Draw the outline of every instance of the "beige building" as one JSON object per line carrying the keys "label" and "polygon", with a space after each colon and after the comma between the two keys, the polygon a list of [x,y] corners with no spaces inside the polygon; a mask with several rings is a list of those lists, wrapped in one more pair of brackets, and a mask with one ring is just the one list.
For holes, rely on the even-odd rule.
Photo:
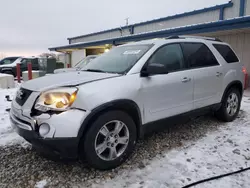
{"label": "beige building", "polygon": [[68,39],[68,45],[50,48],[51,51],[56,51],[65,53],[67,62],[73,66],[81,59],[88,55],[98,54],[102,53],[113,46],[135,41],[149,39],[166,37],[176,35],[198,35],[215,37],[229,43],[237,53],[242,62],[244,63],[248,71],[250,71],[250,0],[232,0],[227,3],[189,12],[152,20],[107,30],[74,37]]}

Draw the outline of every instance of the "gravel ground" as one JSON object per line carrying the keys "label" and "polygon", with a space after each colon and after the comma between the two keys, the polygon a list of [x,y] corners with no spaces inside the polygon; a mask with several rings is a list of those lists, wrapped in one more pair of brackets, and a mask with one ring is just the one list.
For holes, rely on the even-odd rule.
{"label": "gravel ground", "polygon": [[[43,157],[33,150],[31,146],[25,147],[21,144],[17,144],[5,146],[0,146],[0,187],[39,187],[37,182],[44,181],[40,184],[46,184],[45,187],[91,187],[92,184],[100,183],[100,181],[112,179],[120,175],[125,171],[141,168],[145,168],[154,158],[163,156],[162,151],[166,152],[179,147],[183,146],[184,143],[189,142],[191,143],[204,136],[209,132],[214,131],[220,126],[224,125],[212,116],[204,116],[190,121],[186,123],[173,126],[170,127],[161,132],[151,134],[138,142],[135,152],[126,163],[114,170],[106,172],[99,171],[88,168],[86,164],[78,161],[64,162],[55,162]],[[245,116],[242,112],[240,116]],[[48,182],[44,182],[45,179]]]}

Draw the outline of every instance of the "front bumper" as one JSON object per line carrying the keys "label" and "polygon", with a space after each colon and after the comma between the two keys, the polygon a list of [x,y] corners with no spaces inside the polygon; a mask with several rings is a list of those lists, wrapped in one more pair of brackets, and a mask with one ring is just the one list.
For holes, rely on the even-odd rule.
{"label": "front bumper", "polygon": [[32,144],[32,146],[38,150],[40,152],[46,155],[51,157],[55,157],[71,159],[76,159],[78,156],[78,142],[79,142],[77,138],[41,138],[37,132],[33,131],[26,130],[19,127],[11,119],[11,123],[16,132],[27,141]]}
{"label": "front bumper", "polygon": [[[41,152],[48,155],[57,156],[61,158],[70,158],[75,159],[78,155],[78,146],[80,138],[78,133],[85,118],[87,113],[81,110],[76,109],[72,109],[58,114],[42,114],[38,116],[29,116],[31,108],[27,108],[26,103],[21,107],[13,99],[12,106],[10,112],[10,120],[12,126],[18,134],[33,145],[37,149]],[[48,134],[41,136],[39,133],[39,127],[43,124],[48,124],[50,128]]]}

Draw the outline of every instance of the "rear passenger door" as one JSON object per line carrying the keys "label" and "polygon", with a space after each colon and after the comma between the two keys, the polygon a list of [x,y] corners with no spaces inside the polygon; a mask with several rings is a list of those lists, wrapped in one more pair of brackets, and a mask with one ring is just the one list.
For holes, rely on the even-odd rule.
{"label": "rear passenger door", "polygon": [[194,109],[205,107],[214,104],[219,103],[221,99],[222,86],[223,78],[223,71],[221,66],[209,48],[203,43],[181,43],[185,59],[188,64],[189,70],[193,70],[194,82]]}

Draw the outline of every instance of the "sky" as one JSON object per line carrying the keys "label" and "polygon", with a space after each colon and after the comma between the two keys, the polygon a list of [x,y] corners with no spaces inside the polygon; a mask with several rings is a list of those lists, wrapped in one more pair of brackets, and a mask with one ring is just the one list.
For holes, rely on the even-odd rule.
{"label": "sky", "polygon": [[129,17],[129,24],[140,22],[176,14],[228,2],[228,0],[142,0],[105,0],[107,1],[99,0],[100,1],[94,0],[90,1],[84,0],[0,0],[0,5],[1,9],[0,14],[0,56],[23,55],[21,56],[38,55],[44,52],[48,52],[48,48],[68,44],[67,38],[99,31],[126,25],[125,18]]}

